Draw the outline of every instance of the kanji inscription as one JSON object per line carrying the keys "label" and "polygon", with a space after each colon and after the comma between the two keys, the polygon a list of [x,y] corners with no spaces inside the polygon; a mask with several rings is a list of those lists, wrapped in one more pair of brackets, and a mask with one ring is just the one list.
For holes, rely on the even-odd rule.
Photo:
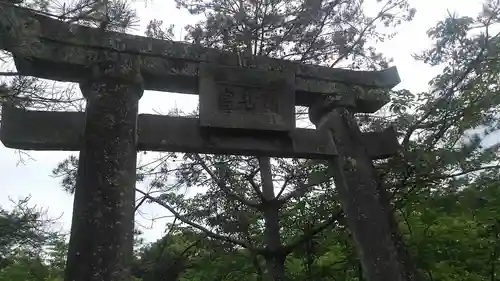
{"label": "kanji inscription", "polygon": [[217,91],[219,99],[218,107],[221,112],[231,113],[232,111],[245,112],[253,112],[257,113],[260,111],[278,113],[279,111],[278,102],[276,98],[277,95],[276,90],[270,89],[262,89],[254,87],[244,87],[227,84],[217,84],[218,88]]}
{"label": "kanji inscription", "polygon": [[292,130],[295,126],[295,118],[294,114],[295,96],[294,89],[295,81],[293,73],[273,71],[265,71],[247,68],[225,67],[206,64],[200,66],[200,81],[199,85],[200,97],[200,126],[210,127],[286,131]]}

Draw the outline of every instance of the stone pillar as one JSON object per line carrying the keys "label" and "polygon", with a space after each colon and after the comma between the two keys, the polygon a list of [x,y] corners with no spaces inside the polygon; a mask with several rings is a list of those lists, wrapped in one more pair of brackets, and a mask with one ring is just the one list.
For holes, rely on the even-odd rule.
{"label": "stone pillar", "polygon": [[318,130],[327,130],[336,147],[339,154],[328,161],[330,172],[334,177],[335,185],[340,197],[342,206],[346,215],[348,224],[353,236],[366,280],[371,281],[400,281],[404,280],[401,266],[398,260],[395,247],[392,240],[386,211],[380,203],[378,188],[378,180],[371,160],[363,143],[360,130],[353,115],[345,106],[341,106],[338,101],[321,100],[309,108],[309,117]]}
{"label": "stone pillar", "polygon": [[133,245],[137,144],[137,129],[138,103],[143,93],[143,86],[138,62],[112,58],[107,60],[101,60],[93,66],[93,76],[90,80],[81,83],[80,88],[87,101],[84,143],[80,156],[75,194],[71,234],[65,276],[65,281],[124,281],[131,280],[130,265],[133,253]]}

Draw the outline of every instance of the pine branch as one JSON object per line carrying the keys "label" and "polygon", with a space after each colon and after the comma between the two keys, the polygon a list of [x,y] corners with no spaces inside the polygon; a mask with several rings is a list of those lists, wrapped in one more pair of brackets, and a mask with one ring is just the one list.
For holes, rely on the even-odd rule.
{"label": "pine branch", "polygon": [[284,195],[279,201],[283,204],[290,200],[290,199],[303,196],[308,190],[316,185],[317,184],[299,184],[299,186],[294,190]]}
{"label": "pine branch", "polygon": [[263,193],[262,192],[257,184],[254,179],[255,175],[260,172],[260,167],[259,169],[255,169],[250,175],[247,175],[245,176],[247,180],[250,184],[253,189],[259,198],[263,201],[264,199]]}
{"label": "pine branch", "polygon": [[202,167],[210,176],[211,178],[217,185],[228,197],[238,201],[241,203],[250,207],[256,208],[260,208],[261,204],[250,200],[248,200],[231,191],[229,187],[220,179],[213,173],[205,162],[199,155],[200,154],[194,154],[194,157]]}
{"label": "pine branch", "polygon": [[331,216],[331,217],[302,235],[293,242],[292,242],[288,244],[284,247],[286,255],[292,252],[295,248],[304,243],[312,239],[312,237],[321,232],[332,225],[340,219],[344,214],[342,210],[341,210],[336,213]]}
{"label": "pine branch", "polygon": [[280,189],[277,195],[276,196],[277,199],[279,199],[282,195],[287,186],[291,179],[290,177],[285,177],[284,181],[281,188]]}
{"label": "pine branch", "polygon": [[188,225],[201,231],[210,237],[216,239],[228,242],[256,252],[263,252],[263,249],[254,248],[253,246],[243,241],[226,236],[215,233],[204,227],[196,223],[189,220],[182,215],[173,208],[161,200],[157,198],[153,197],[139,189],[136,188],[136,191],[140,193],[149,200],[156,203],[165,208],[169,211],[180,221]]}
{"label": "pine branch", "polygon": [[343,55],[339,56],[330,66],[330,67],[334,67],[336,65],[341,61],[351,54],[355,47],[359,45],[362,41],[366,32],[367,32],[370,27],[372,27],[375,22],[389,11],[396,7],[398,7],[399,3],[393,3],[395,4],[388,8],[387,9],[385,5],[380,12],[365,26],[354,43],[345,51]]}
{"label": "pine branch", "polygon": [[[450,88],[447,89],[443,95],[434,102],[424,114],[409,128],[404,137],[402,143],[402,147],[406,148],[409,143],[411,136],[416,129],[438,108],[441,102],[445,100],[451,96],[457,91],[459,86],[467,77],[467,76],[473,72],[485,57],[485,52],[488,49],[490,41],[500,36],[500,32],[491,38],[489,38],[489,30],[487,26],[486,30],[485,39],[483,45],[478,54],[468,65],[466,69],[453,83]],[[490,18],[488,22],[492,20]]]}

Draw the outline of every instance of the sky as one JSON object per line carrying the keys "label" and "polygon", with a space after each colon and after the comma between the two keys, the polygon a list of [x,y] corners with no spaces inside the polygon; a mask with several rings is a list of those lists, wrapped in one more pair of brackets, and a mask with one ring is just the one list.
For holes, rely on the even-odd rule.
{"label": "sky", "polygon": [[[59,219],[55,227],[64,231],[69,231],[71,223],[71,217],[73,200],[72,196],[63,191],[60,184],[60,179],[52,177],[52,169],[69,155],[77,153],[63,152],[51,152],[29,151],[30,158],[24,163],[19,163],[19,155],[14,150],[6,148],[0,142],[0,207],[8,209],[12,207],[11,199],[15,200],[31,196],[30,203],[46,210],[49,217]],[[431,46],[431,41],[427,38],[426,31],[446,16],[447,11],[456,12],[460,15],[466,15],[475,16],[481,9],[483,1],[479,0],[410,0],[411,5],[416,8],[417,12],[413,21],[402,25],[397,30],[399,34],[391,40],[377,46],[386,56],[394,59],[393,65],[397,66],[402,81],[396,88],[405,88],[417,93],[428,90],[428,81],[439,73],[439,69],[431,67],[413,59],[411,55]],[[147,4],[143,2],[137,2],[133,4],[136,9],[141,20],[140,25],[132,33],[142,35],[148,22],[153,19],[163,20],[165,24],[175,24],[176,40],[181,40],[183,36],[182,29],[184,25],[194,23],[195,19],[186,12],[175,8],[175,2],[171,0],[149,0]],[[140,113],[166,112],[171,108],[177,107],[187,112],[193,111],[197,107],[198,97],[191,95],[183,95],[170,93],[146,91],[140,102]],[[141,209],[144,214],[137,216],[136,222],[144,233],[144,239],[151,243],[162,236],[164,229],[165,219],[152,223],[149,218],[170,215],[160,206],[149,205]]]}

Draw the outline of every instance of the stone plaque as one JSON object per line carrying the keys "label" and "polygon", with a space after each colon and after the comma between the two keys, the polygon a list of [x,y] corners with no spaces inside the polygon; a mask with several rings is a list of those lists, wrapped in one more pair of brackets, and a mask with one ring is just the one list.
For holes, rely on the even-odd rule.
{"label": "stone plaque", "polygon": [[200,67],[199,79],[200,111],[200,125],[206,127],[283,131],[289,131],[295,128],[295,74],[290,72],[266,71],[248,68],[233,67],[202,63]]}

